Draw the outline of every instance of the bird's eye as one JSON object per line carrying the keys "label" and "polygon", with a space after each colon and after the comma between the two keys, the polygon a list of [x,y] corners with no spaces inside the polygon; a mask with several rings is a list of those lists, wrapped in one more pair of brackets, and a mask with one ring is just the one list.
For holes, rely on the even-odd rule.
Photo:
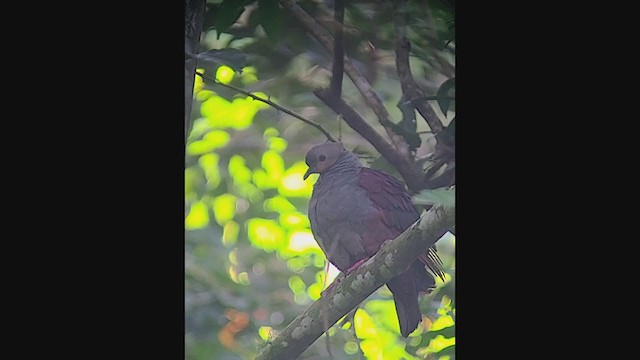
{"label": "bird's eye", "polygon": [[319,156],[319,161],[324,161],[326,160],[326,156],[323,154]]}

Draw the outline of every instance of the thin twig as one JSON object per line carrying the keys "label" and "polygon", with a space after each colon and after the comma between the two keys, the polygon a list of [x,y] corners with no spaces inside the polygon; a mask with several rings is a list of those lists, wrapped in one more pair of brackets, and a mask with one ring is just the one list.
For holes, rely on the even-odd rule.
{"label": "thin twig", "polygon": [[260,101],[269,105],[300,120],[314,127],[323,133],[327,138],[329,140],[333,142],[337,142],[335,138],[321,125],[312,120],[309,119],[273,102],[267,99],[264,99],[249,92],[231,85],[219,82],[214,79],[203,74],[197,71],[196,74],[212,83],[228,88],[248,96],[255,100]]}
{"label": "thin twig", "polygon": [[421,98],[411,99],[414,100],[440,100],[438,99],[447,100],[451,100],[455,101],[455,96],[446,96],[442,95],[444,96],[425,96]]}
{"label": "thin twig", "polygon": [[[395,133],[393,129],[388,125],[392,123],[391,117],[380,98],[369,82],[352,62],[348,56],[344,56],[344,71],[352,81],[365,100],[367,104],[373,111],[376,115],[380,124],[382,125],[389,136],[395,148],[404,157],[410,159],[409,147],[403,137]],[[334,40],[331,34],[293,0],[280,0],[280,2],[318,42],[320,42],[327,52],[333,55]]]}

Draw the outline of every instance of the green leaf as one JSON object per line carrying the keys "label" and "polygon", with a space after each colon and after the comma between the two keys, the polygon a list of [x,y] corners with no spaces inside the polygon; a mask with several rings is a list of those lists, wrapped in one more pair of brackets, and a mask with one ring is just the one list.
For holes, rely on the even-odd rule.
{"label": "green leaf", "polygon": [[427,340],[427,344],[431,339],[433,339],[439,335],[442,335],[446,338],[450,338],[455,337],[455,325],[438,330],[434,331],[429,331],[424,335],[424,339],[422,340]]}
{"label": "green leaf", "polygon": [[219,39],[220,34],[226,31],[232,25],[233,25],[242,13],[246,4],[251,1],[245,0],[224,0],[220,5],[217,10],[216,17],[214,22],[217,32],[217,36]]}
{"label": "green leaf", "polygon": [[402,113],[403,117],[399,125],[407,131],[415,132],[417,127],[416,121],[415,108],[411,101],[406,99],[404,93],[398,102],[397,106]]}
{"label": "green leaf", "polygon": [[437,100],[440,107],[443,113],[446,117],[451,101],[448,97],[450,88],[455,91],[455,77],[449,79],[442,83],[440,87],[437,92]]}
{"label": "green leaf", "polygon": [[421,139],[416,132],[417,128],[415,108],[412,102],[406,99],[403,94],[397,104],[397,106],[402,113],[403,117],[399,123],[392,126],[397,133],[405,138],[411,150],[414,151],[421,145]]}
{"label": "green leaf", "polygon": [[278,0],[258,0],[258,18],[268,37],[272,43],[276,43],[279,39],[282,23],[282,11],[278,4]]}
{"label": "green leaf", "polygon": [[227,49],[215,50],[211,50],[198,54],[198,66],[204,68],[206,71],[215,73],[216,68],[221,65],[226,65],[237,71],[241,71],[247,64],[247,55],[239,50],[231,48],[225,48]]}
{"label": "green leaf", "polygon": [[422,205],[441,205],[451,207],[455,206],[455,188],[441,188],[430,190],[423,190],[418,194],[414,196],[412,200],[415,204]]}

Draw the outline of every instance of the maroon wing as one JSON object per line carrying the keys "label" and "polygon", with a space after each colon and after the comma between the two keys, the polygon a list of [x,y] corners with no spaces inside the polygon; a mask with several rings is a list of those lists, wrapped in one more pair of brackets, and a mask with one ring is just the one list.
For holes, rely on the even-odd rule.
{"label": "maroon wing", "polygon": [[[360,169],[359,185],[366,190],[369,198],[373,203],[377,211],[375,216],[369,222],[367,231],[362,237],[363,244],[370,257],[376,253],[383,242],[388,239],[394,239],[415,222],[419,217],[419,213],[411,201],[411,197],[401,182],[394,177],[381,171],[364,167]],[[432,272],[444,280],[444,272],[441,261],[438,256],[434,246],[427,253],[420,256],[420,261],[429,267]]]}

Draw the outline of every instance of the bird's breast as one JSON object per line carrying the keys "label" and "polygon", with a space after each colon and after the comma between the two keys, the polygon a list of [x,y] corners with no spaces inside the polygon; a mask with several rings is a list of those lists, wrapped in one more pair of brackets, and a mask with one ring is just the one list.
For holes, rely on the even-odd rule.
{"label": "bird's breast", "polygon": [[337,224],[349,223],[354,226],[359,226],[371,215],[374,210],[373,205],[363,189],[353,186],[346,186],[342,188],[336,186],[332,188],[320,188],[315,197],[313,205],[315,215],[319,220],[319,225],[329,227],[336,227]]}

